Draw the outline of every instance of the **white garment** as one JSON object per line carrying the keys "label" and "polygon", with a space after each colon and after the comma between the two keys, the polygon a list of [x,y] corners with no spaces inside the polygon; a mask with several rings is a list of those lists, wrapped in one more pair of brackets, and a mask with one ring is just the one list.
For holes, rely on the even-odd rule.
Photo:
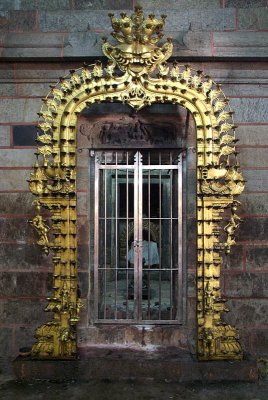
{"label": "white garment", "polygon": [[[142,243],[142,255],[143,261],[146,266],[150,265],[159,264],[159,255],[156,243],[151,241],[149,245],[149,241],[143,240]],[[134,244],[132,241],[131,248],[128,253],[128,261],[132,264],[134,264]]]}

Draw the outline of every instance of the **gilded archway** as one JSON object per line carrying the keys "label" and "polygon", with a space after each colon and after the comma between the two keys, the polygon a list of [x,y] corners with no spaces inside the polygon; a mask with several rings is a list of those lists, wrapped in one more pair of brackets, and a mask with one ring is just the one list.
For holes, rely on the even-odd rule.
{"label": "gilded archway", "polygon": [[[137,8],[131,18],[122,12],[120,20],[110,15],[115,37],[120,44],[113,46],[104,40],[103,51],[109,60],[104,68],[100,62],[70,71],[70,76],[60,79],[44,100],[40,113],[37,159],[29,183],[31,192],[36,196],[37,216],[30,221],[40,237],[37,242],[46,253],[53,252],[53,295],[48,301],[46,311],[53,312],[53,319],[35,330],[37,340],[32,349],[32,356],[36,358],[56,358],[67,359],[76,357],[76,325],[79,320],[81,304],[77,291],[76,191],[76,128],[78,115],[87,107],[96,102],[120,102],[128,104],[136,110],[155,103],[168,103],[179,104],[191,112],[195,119],[197,134],[197,252],[197,351],[199,360],[220,359],[242,359],[242,353],[236,329],[222,321],[222,315],[227,309],[220,292],[220,272],[222,264],[221,252],[230,250],[235,241],[235,231],[241,221],[236,212],[239,202],[234,198],[244,190],[244,182],[237,160],[235,129],[232,112],[229,107],[227,99],[219,86],[200,71],[194,72],[188,65],[182,66],[175,62],[169,65],[166,61],[172,53],[172,44],[169,39],[162,47],[156,46],[165,24],[165,16],[158,20],[152,14],[145,18],[141,9]],[[51,229],[46,223],[41,214],[41,207],[51,211]],[[230,221],[225,225],[222,220],[222,213],[229,211]]]}

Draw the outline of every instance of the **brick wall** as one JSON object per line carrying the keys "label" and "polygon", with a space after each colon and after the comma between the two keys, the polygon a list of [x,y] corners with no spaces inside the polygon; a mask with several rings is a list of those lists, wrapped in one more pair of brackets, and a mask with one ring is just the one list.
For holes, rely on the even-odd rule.
{"label": "brick wall", "polygon": [[[72,69],[80,66],[84,60],[92,61],[101,55],[100,45],[102,36],[110,32],[109,11],[132,10],[135,1],[95,0],[49,0],[45,1],[17,0],[1,0],[0,5],[0,196],[0,326],[1,360],[5,367],[7,358],[16,356],[19,346],[32,344],[34,329],[48,317],[43,311],[50,288],[49,274],[50,263],[36,245],[33,230],[25,223],[32,215],[32,197],[28,191],[27,181],[34,161],[33,130],[41,104],[41,99],[48,93],[49,85]],[[189,61],[193,67],[203,70],[221,84],[224,91],[231,100],[231,106],[236,112],[236,121],[239,126],[237,133],[240,140],[238,145],[243,173],[247,181],[246,190],[240,198],[242,205],[240,214],[244,221],[241,226],[237,245],[232,254],[226,261],[222,282],[223,293],[229,300],[230,312],[226,318],[240,329],[244,350],[254,355],[268,355],[268,320],[267,316],[268,268],[268,217],[268,159],[267,155],[268,137],[268,97],[267,92],[268,74],[267,70],[268,40],[268,2],[264,0],[165,0],[165,10],[161,0],[138,1],[146,11],[167,14],[167,34],[174,37],[175,56],[183,62]]]}

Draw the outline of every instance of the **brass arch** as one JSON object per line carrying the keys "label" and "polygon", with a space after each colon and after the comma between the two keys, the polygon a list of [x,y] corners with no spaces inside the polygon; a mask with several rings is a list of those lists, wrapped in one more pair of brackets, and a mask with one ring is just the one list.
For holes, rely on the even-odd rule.
{"label": "brass arch", "polygon": [[[53,319],[37,328],[36,333],[37,340],[32,349],[32,356],[36,358],[60,358],[67,359],[76,357],[76,325],[79,320],[81,302],[77,294],[77,251],[76,228],[76,128],[78,115],[87,107],[96,102],[118,102],[125,103],[137,110],[155,103],[172,103],[181,105],[190,111],[195,119],[197,135],[196,145],[197,151],[197,342],[197,355],[200,360],[219,359],[242,359],[242,352],[236,329],[224,323],[221,316],[226,310],[225,302],[220,293],[220,271],[222,263],[221,251],[230,251],[230,247],[235,243],[235,231],[241,221],[236,212],[238,202],[234,196],[240,194],[244,188],[244,182],[236,157],[235,140],[233,117],[226,98],[219,85],[215,85],[210,77],[205,77],[201,71],[194,72],[188,65],[184,66],[162,62],[157,63],[158,75],[154,76],[147,73],[133,73],[130,67],[125,69],[123,74],[116,75],[114,62],[110,62],[104,67],[98,62],[70,72],[69,76],[61,79],[57,85],[51,87],[51,91],[45,99],[40,114],[37,159],[29,181],[30,190],[36,196],[37,216],[31,222],[39,235],[38,242],[46,253],[53,252],[53,296],[49,298],[46,310],[53,313]],[[41,206],[51,211],[51,231],[41,215]],[[230,210],[230,221],[224,228],[221,215],[226,209]],[[225,233],[225,240],[221,239],[220,232]]]}

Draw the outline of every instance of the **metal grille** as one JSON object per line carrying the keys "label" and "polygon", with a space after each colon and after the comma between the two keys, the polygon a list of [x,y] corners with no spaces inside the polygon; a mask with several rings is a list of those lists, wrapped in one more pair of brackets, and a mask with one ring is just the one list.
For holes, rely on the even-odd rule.
{"label": "metal grille", "polygon": [[95,179],[94,202],[94,275],[95,319],[100,322],[165,323],[181,322],[182,315],[182,158],[179,150],[175,151],[148,152],[114,151],[96,152],[94,169]]}

